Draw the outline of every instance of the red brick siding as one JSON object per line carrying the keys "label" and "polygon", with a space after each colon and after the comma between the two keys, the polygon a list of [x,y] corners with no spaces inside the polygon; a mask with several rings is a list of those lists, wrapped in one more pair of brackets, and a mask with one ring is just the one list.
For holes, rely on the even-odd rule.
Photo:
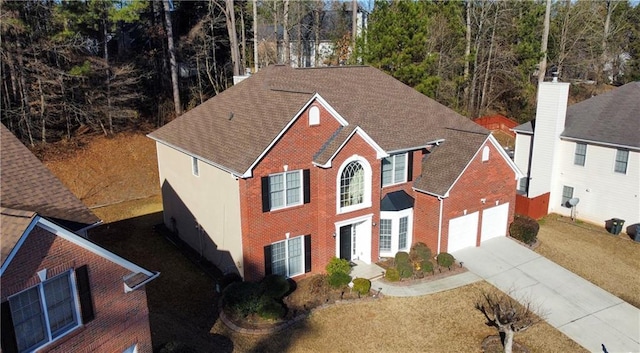
{"label": "red brick siding", "polygon": [[[448,198],[444,199],[444,204],[442,228],[441,252],[447,252],[448,236],[448,227],[450,219],[462,216],[465,208],[469,214],[496,206],[496,200],[501,204],[509,202],[509,224],[513,219],[515,206],[516,184],[514,173],[506,161],[499,154],[494,145],[487,141],[485,145],[490,147],[490,157],[488,161],[482,163],[482,148],[452,189]],[[480,226],[482,222],[482,212],[480,212],[478,225],[476,246],[480,244]],[[480,203],[482,198],[486,199],[486,204]]]}
{"label": "red brick siding", "polygon": [[134,344],[138,344],[138,352],[152,352],[146,293],[144,288],[125,294],[122,277],[131,272],[68,241],[56,236],[36,226],[22,246],[2,277],[1,297],[3,301],[11,295],[39,283],[37,272],[43,269],[48,269],[48,278],[72,268],[88,265],[89,275],[94,306],[95,319],[40,351],[45,352],[120,352]]}
{"label": "red brick siding", "polygon": [[413,239],[414,243],[419,242],[423,242],[431,249],[434,254],[437,252],[439,215],[440,202],[436,197],[426,194],[418,192],[415,192]]}

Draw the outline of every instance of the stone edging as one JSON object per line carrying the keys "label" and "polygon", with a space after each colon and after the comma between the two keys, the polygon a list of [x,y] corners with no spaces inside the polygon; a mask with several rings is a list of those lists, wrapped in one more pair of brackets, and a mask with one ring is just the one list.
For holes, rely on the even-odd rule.
{"label": "stone edging", "polygon": [[318,307],[311,309],[308,313],[304,313],[284,322],[275,325],[271,327],[251,329],[239,327],[227,317],[222,307],[222,299],[219,303],[219,317],[224,324],[230,329],[236,332],[244,334],[259,335],[271,334],[288,328],[309,316],[316,311],[324,309],[334,305],[341,305],[364,301],[373,301],[382,297],[382,294],[377,294],[377,298],[372,296],[363,298],[355,299],[338,300],[333,303],[328,304],[324,304]]}

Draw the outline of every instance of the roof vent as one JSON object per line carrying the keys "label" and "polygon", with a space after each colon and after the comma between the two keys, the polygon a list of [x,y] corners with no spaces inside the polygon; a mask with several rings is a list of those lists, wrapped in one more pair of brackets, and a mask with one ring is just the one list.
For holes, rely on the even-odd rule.
{"label": "roof vent", "polygon": [[230,112],[228,118],[228,120],[232,120],[234,117],[234,113],[232,112]]}

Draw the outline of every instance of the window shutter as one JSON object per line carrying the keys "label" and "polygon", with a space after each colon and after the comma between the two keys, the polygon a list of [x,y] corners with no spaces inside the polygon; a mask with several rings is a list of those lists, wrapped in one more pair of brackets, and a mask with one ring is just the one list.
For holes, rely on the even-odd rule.
{"label": "window shutter", "polygon": [[7,353],[17,353],[18,350],[14,327],[12,319],[10,306],[8,301],[4,301],[0,306],[1,310],[0,314],[1,322],[1,346],[2,352]]}
{"label": "window shutter", "polygon": [[310,234],[304,236],[305,257],[305,273],[310,272],[311,272],[311,235]]}
{"label": "window shutter", "polygon": [[272,274],[272,264],[271,249],[271,245],[268,245],[264,247],[264,251],[265,271],[265,276]]}
{"label": "window shutter", "polygon": [[310,170],[308,169],[304,169],[303,172],[303,184],[304,200],[304,204],[310,203]]}
{"label": "window shutter", "polygon": [[407,155],[407,181],[412,181],[413,179],[413,151],[409,151]]}
{"label": "window shutter", "polygon": [[87,265],[85,265],[80,267],[75,270],[77,287],[79,296],[81,309],[81,313],[83,324],[85,324],[91,321],[95,318],[94,310],[91,293],[91,286],[90,284]]}
{"label": "window shutter", "polygon": [[261,178],[262,198],[262,212],[266,212],[270,211],[270,204],[269,183],[269,178],[270,177],[266,176]]}

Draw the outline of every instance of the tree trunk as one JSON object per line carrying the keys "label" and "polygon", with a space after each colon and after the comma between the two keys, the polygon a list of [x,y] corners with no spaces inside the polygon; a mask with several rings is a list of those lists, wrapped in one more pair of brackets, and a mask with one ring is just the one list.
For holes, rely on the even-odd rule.
{"label": "tree trunk", "polygon": [[[245,67],[247,62],[246,57],[246,33],[245,29],[244,12],[244,8],[241,8],[240,15],[240,20],[241,26],[240,30],[241,34],[241,40],[240,63],[241,69]],[[245,70],[241,70],[241,74],[245,74]]]}
{"label": "tree trunk", "polygon": [[318,67],[320,66],[319,62],[320,58],[320,52],[319,54],[320,46],[320,30],[321,26],[320,19],[320,13],[324,4],[323,0],[318,0],[316,7],[314,10],[314,65],[312,66]]}
{"label": "tree trunk", "polygon": [[253,0],[253,38],[254,46],[253,50],[254,58],[254,73],[257,73],[259,68],[258,47],[258,21],[257,4],[257,0]]}
{"label": "tree trunk", "polygon": [[604,25],[602,43],[602,52],[601,63],[600,65],[601,69],[597,76],[602,77],[601,82],[608,81],[608,76],[605,70],[608,59],[608,39],[610,32],[611,15],[616,5],[612,4],[612,0],[606,0],[605,3],[606,11],[606,15]]}
{"label": "tree trunk", "polygon": [[169,0],[163,0],[164,11],[165,15],[165,24],[167,36],[167,42],[169,54],[170,62],[171,75],[173,96],[174,106],[176,116],[180,116],[182,112],[179,88],[178,68],[177,65],[175,50],[173,35],[173,30],[170,11]]}
{"label": "tree trunk", "polygon": [[551,0],[546,0],[546,8],[544,20],[544,26],[542,39],[541,46],[541,50],[542,58],[539,65],[538,79],[538,83],[543,82],[545,77],[546,72],[547,60],[547,50],[550,25]]}
{"label": "tree trunk", "polygon": [[504,353],[512,353],[514,331],[508,328],[509,327],[504,327],[504,331],[503,331],[505,335],[503,344],[504,346]]}
{"label": "tree trunk", "polygon": [[495,36],[496,27],[498,26],[498,22],[499,6],[495,12],[493,25],[489,49],[488,56],[481,95],[480,106],[480,115],[484,114],[484,110],[486,107],[487,92],[489,79],[491,72],[491,67],[493,50],[494,46]]}
{"label": "tree trunk", "polygon": [[571,7],[571,0],[565,0],[565,11],[562,25],[557,64],[558,77],[562,77],[564,62],[567,56],[567,44],[568,38],[567,38],[569,31],[568,29],[569,25],[569,19]]}
{"label": "tree trunk", "polygon": [[465,54],[464,75],[463,73],[464,90],[463,95],[464,99],[468,99],[469,89],[469,83],[470,61],[471,39],[471,0],[467,0],[465,4],[466,10],[466,41]]}
{"label": "tree trunk", "polygon": [[352,51],[355,52],[357,35],[357,28],[358,30],[357,21],[357,13],[358,7],[357,0],[352,0]]}
{"label": "tree trunk", "polygon": [[290,67],[291,63],[290,43],[289,32],[289,0],[284,0],[283,23],[283,39],[285,50],[284,64]]}
{"label": "tree trunk", "polygon": [[241,69],[240,58],[235,18],[234,4],[233,0],[225,0],[225,12],[227,28],[229,37],[231,54],[233,69],[233,75],[236,76],[240,75]]}
{"label": "tree trunk", "polygon": [[104,16],[102,23],[103,27],[103,56],[105,63],[106,68],[105,71],[106,102],[107,110],[106,108],[107,121],[109,129],[108,130],[110,134],[113,134],[113,124],[111,110],[111,101],[110,88],[111,84],[110,80],[111,76],[110,71],[108,49],[108,34],[107,21],[106,16],[109,16],[106,12],[101,16]]}
{"label": "tree trunk", "polygon": [[297,43],[296,48],[297,52],[296,56],[297,62],[297,67],[303,67],[302,54],[302,10],[301,6],[302,2],[298,0],[297,5],[297,12],[296,10],[298,20],[297,27]]}
{"label": "tree trunk", "polygon": [[42,82],[40,78],[38,78],[38,85],[40,97],[40,108],[41,130],[41,142],[46,145],[46,128],[45,107],[45,100],[43,91],[42,86]]}

